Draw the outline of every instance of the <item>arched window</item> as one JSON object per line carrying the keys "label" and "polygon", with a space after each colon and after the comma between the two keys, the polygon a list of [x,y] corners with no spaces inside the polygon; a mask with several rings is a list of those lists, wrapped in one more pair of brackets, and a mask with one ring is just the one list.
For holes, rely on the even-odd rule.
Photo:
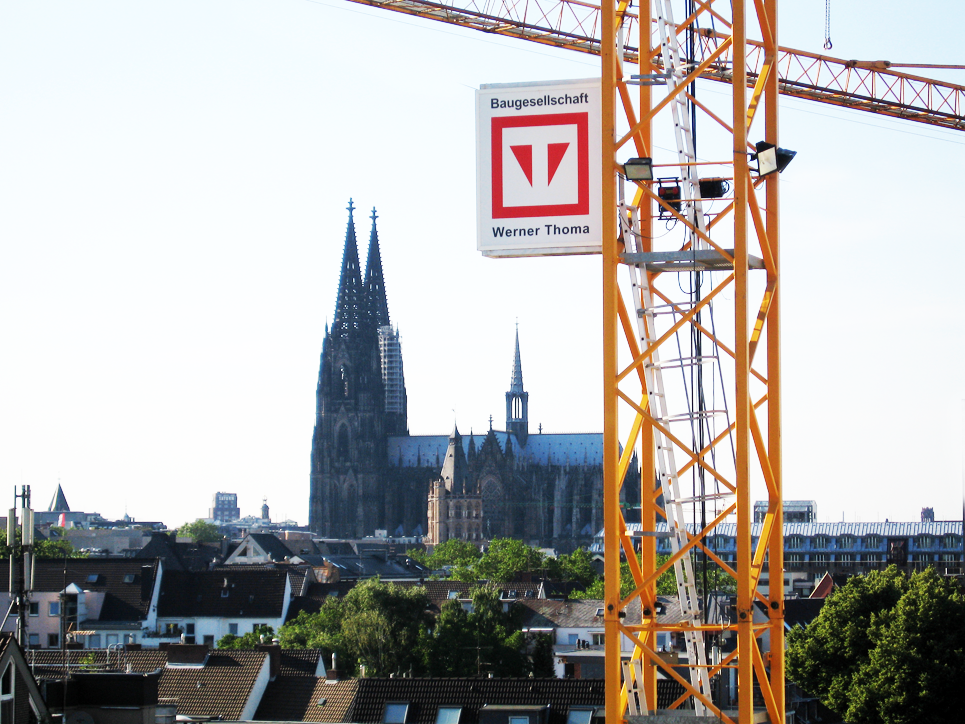
{"label": "arched window", "polygon": [[347,460],[349,457],[349,439],[348,426],[344,424],[338,428],[337,436],[336,449],[337,458],[341,460]]}

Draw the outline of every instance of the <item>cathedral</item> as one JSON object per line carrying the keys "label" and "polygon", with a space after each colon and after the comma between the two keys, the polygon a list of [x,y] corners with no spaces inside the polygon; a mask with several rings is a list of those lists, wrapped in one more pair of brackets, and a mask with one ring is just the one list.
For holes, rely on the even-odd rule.
{"label": "cathedral", "polygon": [[[408,435],[406,394],[399,331],[390,321],[375,214],[373,210],[365,271],[361,271],[351,200],[333,323],[325,329],[316,394],[316,415],[311,454],[309,526],[318,535],[334,538],[362,537],[383,529],[390,535],[422,536],[428,545],[455,538],[481,542],[497,537],[509,537],[566,550],[589,543],[602,525],[602,434],[552,434],[529,431],[529,398],[524,388],[518,330],[509,388],[505,394],[506,413],[505,430],[494,429],[491,417],[487,433],[462,435],[455,426],[448,435]],[[640,486],[629,484],[624,490],[637,491]]]}

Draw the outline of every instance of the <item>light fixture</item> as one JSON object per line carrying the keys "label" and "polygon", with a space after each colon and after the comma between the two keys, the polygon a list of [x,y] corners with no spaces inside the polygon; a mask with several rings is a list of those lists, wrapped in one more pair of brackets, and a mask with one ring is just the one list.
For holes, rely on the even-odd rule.
{"label": "light fixture", "polygon": [[632,158],[627,160],[623,167],[625,178],[630,181],[653,181],[653,175],[652,158]]}
{"label": "light fixture", "polygon": [[751,160],[755,160],[759,163],[757,169],[759,176],[764,176],[776,172],[782,172],[796,155],[796,151],[789,150],[777,147],[773,144],[763,141],[755,143],[757,153],[751,155]]}

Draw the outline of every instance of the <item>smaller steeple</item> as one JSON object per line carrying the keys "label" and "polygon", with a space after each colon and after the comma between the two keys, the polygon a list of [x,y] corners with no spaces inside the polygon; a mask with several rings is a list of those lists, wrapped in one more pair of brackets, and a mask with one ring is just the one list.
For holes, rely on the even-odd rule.
{"label": "smaller steeple", "polygon": [[449,443],[441,470],[441,478],[446,490],[458,494],[466,494],[466,480],[468,476],[468,466],[462,444],[462,437],[454,423],[453,433],[449,436]]}
{"label": "smaller steeple", "polygon": [[71,512],[60,483],[58,482],[57,489],[48,508],[48,512]]}
{"label": "smaller steeple", "polygon": [[528,436],[528,393],[524,391],[521,367],[521,359],[519,342],[518,325],[517,321],[515,341],[515,352],[510,389],[506,394],[506,431],[515,435],[521,447],[525,447]]}

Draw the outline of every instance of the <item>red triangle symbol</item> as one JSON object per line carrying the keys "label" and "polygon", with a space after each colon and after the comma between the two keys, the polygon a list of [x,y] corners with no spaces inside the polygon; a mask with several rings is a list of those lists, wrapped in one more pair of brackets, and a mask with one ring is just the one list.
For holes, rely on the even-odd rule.
{"label": "red triangle symbol", "polygon": [[551,183],[569,147],[570,143],[550,143],[547,150],[548,170],[548,175],[547,186]]}
{"label": "red triangle symbol", "polygon": [[510,147],[513,153],[531,186],[533,185],[533,178],[532,169],[533,165],[532,158],[532,145],[518,145]]}

